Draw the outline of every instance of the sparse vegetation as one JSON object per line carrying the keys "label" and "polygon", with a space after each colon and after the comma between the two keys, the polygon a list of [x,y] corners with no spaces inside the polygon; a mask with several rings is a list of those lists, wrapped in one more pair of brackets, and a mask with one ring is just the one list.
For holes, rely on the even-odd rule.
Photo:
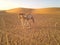
{"label": "sparse vegetation", "polygon": [[5,12],[2,12],[2,14],[0,14],[0,45],[60,45],[60,14],[56,14],[58,15],[54,14],[55,15],[50,14],[40,14],[42,15],[38,14],[40,15],[36,14],[38,15],[33,15],[35,19],[35,23],[33,24],[31,29],[22,29],[21,26],[20,19],[19,19],[17,14]]}

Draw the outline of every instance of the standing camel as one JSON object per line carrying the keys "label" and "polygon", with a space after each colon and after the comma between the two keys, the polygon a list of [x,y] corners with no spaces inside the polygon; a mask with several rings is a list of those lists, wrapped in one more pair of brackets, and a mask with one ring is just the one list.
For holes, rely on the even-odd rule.
{"label": "standing camel", "polygon": [[32,21],[34,24],[34,17],[32,15],[28,15],[21,13],[19,14],[21,23],[23,28],[27,27],[31,28],[31,27],[32,23],[31,25]]}

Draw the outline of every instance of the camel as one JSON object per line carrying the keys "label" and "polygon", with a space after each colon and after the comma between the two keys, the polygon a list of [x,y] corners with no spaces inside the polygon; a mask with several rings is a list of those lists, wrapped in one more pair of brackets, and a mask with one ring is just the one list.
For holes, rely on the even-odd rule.
{"label": "camel", "polygon": [[31,27],[32,23],[31,25],[32,21],[34,24],[34,17],[30,14],[25,14],[21,13],[19,14],[21,23],[23,28],[27,27],[30,28],[31,28]]}

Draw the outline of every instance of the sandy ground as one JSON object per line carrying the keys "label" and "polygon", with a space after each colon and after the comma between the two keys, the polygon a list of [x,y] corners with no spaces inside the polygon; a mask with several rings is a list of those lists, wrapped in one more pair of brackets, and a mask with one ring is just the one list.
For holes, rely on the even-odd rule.
{"label": "sandy ground", "polygon": [[48,15],[44,14],[46,15],[33,15],[35,20],[35,22],[36,23],[32,24],[31,29],[27,28],[23,29],[22,28],[20,21],[20,18],[19,20],[18,15],[0,15],[0,45],[60,45],[60,15]]}

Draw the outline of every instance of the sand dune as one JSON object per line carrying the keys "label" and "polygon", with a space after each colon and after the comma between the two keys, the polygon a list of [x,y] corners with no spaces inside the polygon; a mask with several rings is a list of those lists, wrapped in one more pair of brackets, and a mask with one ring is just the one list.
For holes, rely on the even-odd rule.
{"label": "sand dune", "polygon": [[[34,9],[33,8],[32,13],[34,17],[35,21],[34,25],[33,23],[30,30],[29,28],[27,29],[28,28],[22,29],[22,28],[20,20],[21,19],[17,17],[20,17],[16,14],[19,12],[20,13],[21,8],[16,8],[18,9],[14,9],[5,11],[1,11],[0,14],[0,45],[60,45],[60,13],[59,15],[60,9],[59,11],[60,7],[59,9],[43,9],[37,10],[39,9]],[[58,13],[53,13],[56,11],[58,11]],[[30,10],[29,8],[28,12]],[[24,11],[23,12],[24,14]]]}
{"label": "sand dune", "polygon": [[[32,11],[33,14],[60,14],[60,8],[44,8],[40,9],[32,9]],[[31,9],[27,8],[29,9],[25,8],[16,8],[14,9],[8,10],[5,12],[14,13],[18,13],[23,11],[23,9],[25,13],[27,10],[31,10]]]}
{"label": "sand dune", "polygon": [[33,13],[38,14],[60,14],[60,8],[43,8],[45,9],[41,8],[43,9],[35,9],[33,12]]}

